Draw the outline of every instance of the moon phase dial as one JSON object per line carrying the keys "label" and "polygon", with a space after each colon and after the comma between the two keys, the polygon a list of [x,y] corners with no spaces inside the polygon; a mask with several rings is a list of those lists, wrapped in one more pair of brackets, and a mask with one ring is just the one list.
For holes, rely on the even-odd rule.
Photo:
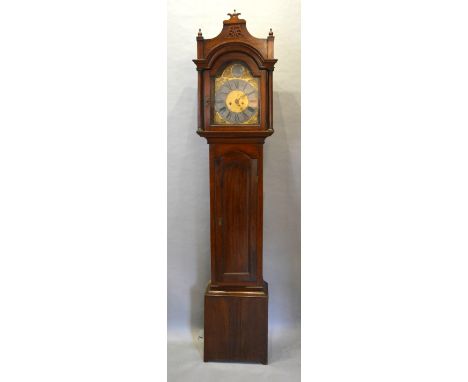
{"label": "moon phase dial", "polygon": [[231,72],[233,76],[237,78],[242,76],[244,72],[244,68],[242,65],[238,64],[234,64],[231,69]]}
{"label": "moon phase dial", "polygon": [[[239,124],[250,123],[252,117],[258,115],[258,90],[247,81],[240,79],[230,79],[222,84],[220,88],[216,91],[215,98],[215,111],[218,112],[224,123],[231,124]],[[236,65],[233,66],[233,75],[235,70],[241,76],[244,69],[241,65],[237,65],[240,69],[236,68]]]}

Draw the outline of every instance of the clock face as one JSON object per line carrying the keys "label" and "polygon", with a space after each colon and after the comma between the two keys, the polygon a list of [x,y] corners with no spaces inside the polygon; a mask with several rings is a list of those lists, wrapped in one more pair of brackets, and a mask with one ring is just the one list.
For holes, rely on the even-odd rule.
{"label": "clock face", "polygon": [[215,91],[214,124],[259,124],[259,106],[258,78],[253,77],[248,68],[241,63],[234,63],[227,66],[219,77],[215,77]]}

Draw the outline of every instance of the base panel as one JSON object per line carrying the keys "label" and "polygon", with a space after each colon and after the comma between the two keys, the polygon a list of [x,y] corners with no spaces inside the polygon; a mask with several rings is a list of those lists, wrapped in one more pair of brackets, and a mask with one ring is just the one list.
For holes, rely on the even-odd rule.
{"label": "base panel", "polygon": [[265,287],[261,291],[229,291],[211,290],[209,285],[205,297],[204,344],[204,362],[214,361],[247,362],[267,364],[268,332],[268,290],[266,282]]}

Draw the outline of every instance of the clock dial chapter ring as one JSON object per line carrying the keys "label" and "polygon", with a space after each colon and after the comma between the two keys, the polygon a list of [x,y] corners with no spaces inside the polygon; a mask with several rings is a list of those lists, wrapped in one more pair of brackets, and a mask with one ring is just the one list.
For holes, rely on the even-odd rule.
{"label": "clock dial chapter ring", "polygon": [[258,89],[256,81],[249,75],[249,71],[239,64],[233,64],[224,71],[222,76],[217,78],[215,82],[214,122],[218,124],[254,124],[258,123]]}

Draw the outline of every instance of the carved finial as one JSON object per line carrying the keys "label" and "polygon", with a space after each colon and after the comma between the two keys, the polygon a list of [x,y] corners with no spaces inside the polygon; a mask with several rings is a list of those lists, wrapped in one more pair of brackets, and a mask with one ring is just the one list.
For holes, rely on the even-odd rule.
{"label": "carved finial", "polygon": [[198,36],[198,37],[202,37],[201,27],[200,29],[199,27]]}
{"label": "carved finial", "polygon": [[273,36],[273,32],[271,27],[270,29],[269,34],[269,36]]}
{"label": "carved finial", "polygon": [[236,18],[236,20],[241,13],[236,13],[236,12],[235,8],[233,13],[228,13],[228,15],[229,15],[231,19]]}

